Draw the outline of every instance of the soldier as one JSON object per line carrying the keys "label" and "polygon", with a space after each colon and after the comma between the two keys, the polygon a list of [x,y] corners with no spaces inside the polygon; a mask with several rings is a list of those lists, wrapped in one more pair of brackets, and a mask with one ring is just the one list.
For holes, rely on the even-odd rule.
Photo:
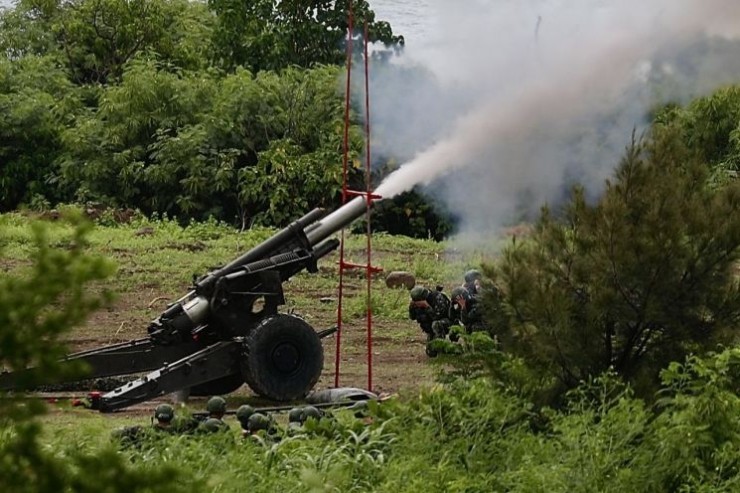
{"label": "soldier", "polygon": [[261,432],[260,436],[269,441],[275,442],[280,440],[279,430],[272,418],[264,413],[256,412],[249,417],[246,430],[248,435],[253,436]]}
{"label": "soldier", "polygon": [[223,430],[228,430],[229,426],[222,420],[226,412],[226,402],[221,396],[215,396],[210,398],[206,405],[206,409],[209,414],[208,419],[198,427],[203,431],[208,432]]}
{"label": "soldier", "polygon": [[467,289],[471,296],[476,296],[480,294],[481,288],[482,274],[478,270],[472,269],[467,271],[464,275],[464,284],[461,286]]}
{"label": "soldier", "polygon": [[250,435],[248,427],[249,418],[255,413],[255,409],[249,405],[242,405],[237,409],[236,416],[241,426],[242,430],[242,436],[246,436]]}
{"label": "soldier", "polygon": [[304,422],[310,419],[315,419],[313,420],[319,421],[323,417],[323,413],[317,408],[311,405],[303,407],[303,416]]}
{"label": "soldier", "polygon": [[248,418],[247,427],[248,432],[253,435],[259,431],[263,431],[266,433],[270,430],[271,426],[271,421],[269,417],[263,413],[255,412]]}
{"label": "soldier", "polygon": [[438,354],[430,345],[431,341],[435,339],[444,339],[451,324],[449,319],[450,301],[442,292],[442,287],[438,286],[436,291],[432,291],[422,286],[415,286],[410,292],[411,301],[409,305],[409,318],[418,322],[421,328],[427,334],[427,343],[426,352],[428,356],[433,357]]}
{"label": "soldier", "polygon": [[172,424],[175,415],[174,408],[169,404],[159,404],[155,409],[154,416],[155,423],[153,424],[153,428],[158,431],[168,432],[170,433],[174,431]]}
{"label": "soldier", "polygon": [[467,334],[478,331],[486,330],[486,326],[483,320],[482,313],[479,301],[476,296],[471,296],[470,292],[464,287],[458,287],[451,292],[452,304],[450,308],[449,319],[454,323],[462,323]]}
{"label": "soldier", "polygon": [[305,420],[304,409],[301,407],[294,407],[289,411],[288,416],[288,431],[298,431],[302,430]]}

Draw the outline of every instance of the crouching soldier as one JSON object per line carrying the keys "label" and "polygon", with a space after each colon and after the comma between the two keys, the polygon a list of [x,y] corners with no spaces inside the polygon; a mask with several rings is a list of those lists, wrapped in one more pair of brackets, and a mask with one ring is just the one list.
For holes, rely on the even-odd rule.
{"label": "crouching soldier", "polygon": [[478,270],[472,269],[467,271],[464,275],[464,282],[462,286],[467,289],[471,296],[477,296],[481,294],[481,283],[483,278],[481,273]]}
{"label": "crouching soldier", "polygon": [[242,429],[242,436],[245,437],[249,436],[251,434],[249,430],[249,419],[257,411],[251,406],[246,404],[239,407],[236,413],[236,417],[240,424]]}
{"label": "crouching soldier", "polygon": [[481,308],[478,297],[471,295],[469,291],[463,287],[457,287],[451,293],[451,305],[449,315],[449,320],[453,323],[461,323],[464,327],[467,334],[474,332],[487,330],[487,326],[484,322]]}
{"label": "crouching soldier", "polygon": [[431,342],[435,339],[444,339],[451,325],[449,317],[450,305],[450,300],[442,292],[442,288],[438,286],[437,290],[433,291],[421,286],[417,286],[410,290],[411,301],[409,305],[409,316],[411,320],[417,321],[423,331],[427,336],[426,354],[432,358],[438,354],[431,346]]}
{"label": "crouching soldier", "polygon": [[229,425],[223,421],[223,418],[226,413],[226,401],[221,397],[215,396],[210,398],[206,405],[206,409],[208,413],[208,418],[199,426],[199,430],[206,433],[209,433],[229,430]]}
{"label": "crouching soldier", "polygon": [[173,422],[175,415],[174,409],[170,404],[161,404],[156,407],[154,413],[154,418],[153,429],[159,432],[172,433],[176,430],[173,426]]}
{"label": "crouching soldier", "polygon": [[254,412],[249,417],[247,421],[244,436],[256,437],[260,437],[267,442],[278,442],[281,438],[281,431],[270,415],[265,414],[258,412]]}

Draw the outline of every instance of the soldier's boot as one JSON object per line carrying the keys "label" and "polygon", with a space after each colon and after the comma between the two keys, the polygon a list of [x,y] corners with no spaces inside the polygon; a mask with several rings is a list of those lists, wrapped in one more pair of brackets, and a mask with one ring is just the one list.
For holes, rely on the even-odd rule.
{"label": "soldier's boot", "polygon": [[434,321],[431,327],[434,338],[439,339],[445,339],[447,334],[446,335],[447,324],[441,321]]}
{"label": "soldier's boot", "polygon": [[426,354],[430,357],[436,357],[438,353],[437,352],[436,350],[431,347],[432,342],[435,338],[435,335],[432,333],[427,333]]}

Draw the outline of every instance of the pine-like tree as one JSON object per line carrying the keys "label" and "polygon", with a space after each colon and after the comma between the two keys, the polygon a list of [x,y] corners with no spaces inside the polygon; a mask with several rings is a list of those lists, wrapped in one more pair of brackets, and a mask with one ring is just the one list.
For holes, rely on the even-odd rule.
{"label": "pine-like tree", "polygon": [[684,145],[673,127],[655,128],[652,137],[633,142],[597,204],[589,204],[580,188],[576,188],[561,218],[544,208],[532,238],[507,248],[498,264],[488,267],[488,272],[504,293],[503,301],[489,296],[488,307],[497,310],[494,327],[504,349],[522,356],[534,367],[569,387],[611,368],[644,390],[651,389],[659,370],[669,362],[683,359],[687,353],[703,351],[737,339],[736,324],[740,315],[740,291],[735,270],[740,251],[740,184],[731,183],[718,190],[708,186],[708,168]]}

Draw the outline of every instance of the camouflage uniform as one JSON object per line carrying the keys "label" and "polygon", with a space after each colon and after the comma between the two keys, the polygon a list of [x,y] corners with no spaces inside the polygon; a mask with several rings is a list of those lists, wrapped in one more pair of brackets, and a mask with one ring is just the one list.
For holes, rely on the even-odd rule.
{"label": "camouflage uniform", "polygon": [[[446,336],[451,324],[449,319],[450,301],[448,297],[439,290],[432,291],[421,286],[417,286],[410,291],[411,301],[409,305],[409,318],[418,322],[421,328],[426,334],[428,343],[435,339],[444,339]],[[434,357],[437,353],[430,349],[428,344],[426,353]]]}
{"label": "camouflage uniform", "polygon": [[[473,332],[488,330],[484,321],[481,307],[478,296],[471,295],[469,291],[463,287],[453,289],[451,296],[452,300],[449,315],[449,319],[454,323],[462,323],[465,329],[465,332],[469,334]],[[465,303],[464,308],[456,301],[458,297],[462,297]]]}

